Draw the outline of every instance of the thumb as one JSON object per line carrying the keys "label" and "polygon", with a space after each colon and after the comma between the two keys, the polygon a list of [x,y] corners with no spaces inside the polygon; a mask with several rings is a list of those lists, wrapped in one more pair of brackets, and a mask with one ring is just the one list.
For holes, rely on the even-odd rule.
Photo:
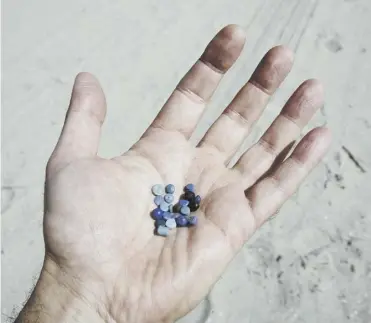
{"label": "thumb", "polygon": [[62,167],[71,162],[78,159],[95,156],[97,153],[102,125],[105,118],[106,110],[106,105],[104,93],[99,83],[95,77],[88,73],[79,73],[76,78],[74,84],[70,103],[62,131],[57,144],[48,163],[48,169],[54,170],[58,168]]}

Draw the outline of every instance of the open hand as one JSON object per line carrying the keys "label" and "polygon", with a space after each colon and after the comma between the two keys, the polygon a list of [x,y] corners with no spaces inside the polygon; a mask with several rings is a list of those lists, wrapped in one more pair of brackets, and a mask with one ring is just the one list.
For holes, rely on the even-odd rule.
{"label": "open hand", "polygon": [[[298,88],[260,140],[244,153],[235,165],[228,164],[263,111],[269,100],[291,69],[293,56],[289,50],[281,46],[271,49],[262,60],[250,79],[208,131],[197,147],[192,146],[189,139],[219,82],[238,57],[244,45],[245,35],[239,27],[231,25],[221,30],[210,43],[200,58],[180,82],[156,118],[137,143],[128,151],[112,159],[103,159],[97,156],[101,128],[106,112],[104,95],[96,79],[88,73],[79,74],[76,79],[68,112],[61,136],[47,166],[44,228],[46,245],[46,258],[43,270],[96,314],[97,321],[116,322],[171,322],[187,313],[205,297],[233,257],[258,228],[283,205],[326,152],[330,141],[330,132],[324,128],[316,128],[307,134],[287,158],[290,148],[317,109],[323,104],[323,89],[317,80],[308,80]],[[154,222],[149,213],[154,207],[151,186],[158,183],[175,185],[179,197],[185,184],[194,183],[203,200],[197,214],[199,221],[196,227],[174,229],[167,238],[154,235]]]}

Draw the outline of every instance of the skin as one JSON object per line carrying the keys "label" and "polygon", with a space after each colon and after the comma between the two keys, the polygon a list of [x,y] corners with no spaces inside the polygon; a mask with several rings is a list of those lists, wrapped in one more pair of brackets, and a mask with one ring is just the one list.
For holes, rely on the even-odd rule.
{"label": "skin", "polygon": [[[200,58],[180,82],[156,118],[140,139],[130,150],[112,159],[103,159],[97,156],[100,134],[106,111],[104,94],[97,80],[91,74],[82,73],[77,76],[64,126],[60,138],[47,166],[46,177],[44,229],[46,255],[40,278],[30,299],[16,322],[173,322],[194,308],[207,294],[236,254],[259,227],[295,192],[302,181],[323,156],[330,144],[330,131],[325,128],[316,128],[303,137],[291,153],[290,149],[306,124],[323,103],[322,85],[317,80],[308,80],[298,87],[261,139],[243,154],[234,166],[230,161],[263,111],[272,95],[290,71],[293,61],[293,55],[290,50],[281,46],[271,49],[264,57],[251,77],[195,148],[189,139],[219,82],[238,57],[243,47],[245,39],[244,32],[238,26],[230,25],[221,30],[209,44]],[[194,183],[198,194],[202,196],[201,208],[196,212],[200,222],[196,227],[174,229],[167,238],[154,235],[154,224],[149,214],[154,207],[151,186],[157,183],[173,183],[177,189],[176,198],[181,194],[181,188],[188,183]]]}

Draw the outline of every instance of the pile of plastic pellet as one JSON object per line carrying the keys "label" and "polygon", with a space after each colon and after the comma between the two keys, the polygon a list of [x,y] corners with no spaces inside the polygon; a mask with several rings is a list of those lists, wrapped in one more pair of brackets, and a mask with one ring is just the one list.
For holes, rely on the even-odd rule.
{"label": "pile of plastic pellet", "polygon": [[174,199],[175,187],[172,183],[165,186],[157,184],[152,187],[152,192],[155,197],[154,202],[157,207],[151,212],[152,216],[155,221],[156,231],[157,235],[166,236],[169,234],[169,230],[179,227],[184,227],[198,224],[197,223],[197,216],[191,215],[191,212],[195,212],[199,208],[201,200],[200,196],[195,194],[195,188],[193,184],[189,184],[185,186],[183,194],[178,202],[174,204]]}

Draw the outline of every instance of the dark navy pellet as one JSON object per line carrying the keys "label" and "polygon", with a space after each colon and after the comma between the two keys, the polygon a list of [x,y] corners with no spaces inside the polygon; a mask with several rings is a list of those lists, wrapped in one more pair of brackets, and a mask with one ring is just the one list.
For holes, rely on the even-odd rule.
{"label": "dark navy pellet", "polygon": [[175,213],[179,213],[182,206],[178,203],[173,206],[173,211],[171,212]]}
{"label": "dark navy pellet", "polygon": [[190,206],[188,206],[191,212],[194,212],[198,210],[200,205],[201,204],[199,204],[194,201],[193,201],[188,205]]}
{"label": "dark navy pellet", "polygon": [[188,221],[186,217],[181,215],[182,216],[177,217],[176,220],[177,226],[182,227],[186,226],[188,223]]}
{"label": "dark navy pellet", "polygon": [[191,184],[187,184],[184,189],[185,191],[189,191],[193,192],[195,191],[195,187],[194,184],[190,183]]}
{"label": "dark navy pellet", "polygon": [[166,220],[162,218],[160,219],[156,219],[155,224],[156,227],[162,226],[166,226]]}
{"label": "dark navy pellet", "polygon": [[194,192],[190,191],[186,191],[183,195],[183,199],[184,199],[190,202],[191,203],[195,198],[196,197]]}

